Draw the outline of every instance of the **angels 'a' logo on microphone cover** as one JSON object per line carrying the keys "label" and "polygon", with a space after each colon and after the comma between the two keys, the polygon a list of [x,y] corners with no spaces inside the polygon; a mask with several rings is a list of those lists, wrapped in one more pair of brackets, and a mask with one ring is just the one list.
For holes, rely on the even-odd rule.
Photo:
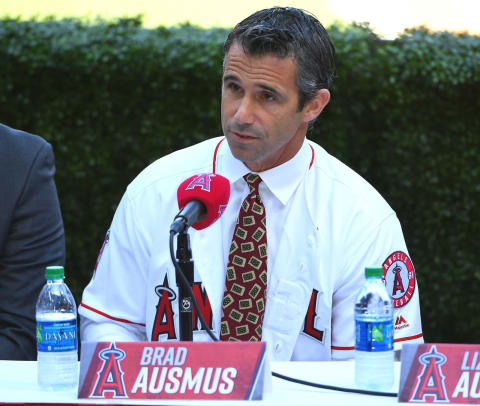
{"label": "angels 'a' logo on microphone cover", "polygon": [[404,306],[409,302],[413,295],[415,290],[415,272],[412,261],[407,254],[401,251],[397,251],[388,256],[388,257],[383,264],[384,278],[386,287],[392,298],[394,308],[399,308]]}
{"label": "angels 'a' logo on microphone cover", "polygon": [[198,176],[194,177],[186,188],[186,190],[191,190],[195,188],[196,187],[198,187],[207,192],[210,192],[211,186],[211,178],[216,176],[214,175],[216,174],[207,173],[203,173],[205,174],[196,175]]}

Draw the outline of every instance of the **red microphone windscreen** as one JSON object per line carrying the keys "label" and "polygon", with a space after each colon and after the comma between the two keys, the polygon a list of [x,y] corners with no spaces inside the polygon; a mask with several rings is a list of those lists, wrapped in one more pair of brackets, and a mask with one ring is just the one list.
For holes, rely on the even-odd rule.
{"label": "red microphone windscreen", "polygon": [[202,202],[206,208],[206,217],[201,221],[197,222],[191,226],[198,230],[204,229],[216,221],[221,215],[225,209],[228,203],[230,195],[230,184],[228,179],[218,174],[208,173],[203,173],[192,176],[181,183],[177,190],[177,196],[178,204],[180,211],[189,201],[196,200]]}

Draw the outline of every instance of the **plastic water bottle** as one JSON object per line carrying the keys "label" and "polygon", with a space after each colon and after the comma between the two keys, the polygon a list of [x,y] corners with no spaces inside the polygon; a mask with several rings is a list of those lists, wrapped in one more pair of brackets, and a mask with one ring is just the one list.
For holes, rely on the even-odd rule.
{"label": "plastic water bottle", "polygon": [[45,274],[46,282],[39,295],[36,306],[37,369],[37,377],[39,386],[48,390],[74,390],[78,383],[77,321],[77,311],[75,301],[68,287],[64,282],[64,269],[60,266],[46,267]]}
{"label": "plastic water bottle", "polygon": [[355,380],[358,387],[366,389],[381,391],[387,391],[393,387],[394,362],[393,347],[394,338],[393,333],[393,307],[391,299],[382,280],[383,274],[383,268],[365,268],[366,280],[357,297],[355,305],[355,320],[356,334],[355,357]]}

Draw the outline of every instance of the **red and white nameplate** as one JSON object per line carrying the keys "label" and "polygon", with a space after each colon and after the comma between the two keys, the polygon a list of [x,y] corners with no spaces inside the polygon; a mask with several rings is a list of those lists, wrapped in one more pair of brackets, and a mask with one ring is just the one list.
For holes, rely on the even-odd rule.
{"label": "red and white nameplate", "polygon": [[399,402],[422,403],[463,403],[480,404],[480,345],[456,344],[404,344],[402,348],[402,358],[399,397]]}
{"label": "red and white nameplate", "polygon": [[99,399],[208,399],[239,400],[262,399],[265,367],[265,342],[105,342],[82,344],[78,398]]}

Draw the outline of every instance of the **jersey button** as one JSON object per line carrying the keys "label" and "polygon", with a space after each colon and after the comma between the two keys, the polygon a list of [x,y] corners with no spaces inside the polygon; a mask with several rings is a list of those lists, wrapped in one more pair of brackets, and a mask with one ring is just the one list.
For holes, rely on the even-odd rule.
{"label": "jersey button", "polygon": [[282,350],[283,345],[282,344],[281,342],[277,342],[274,347],[274,349],[276,353],[280,353]]}

